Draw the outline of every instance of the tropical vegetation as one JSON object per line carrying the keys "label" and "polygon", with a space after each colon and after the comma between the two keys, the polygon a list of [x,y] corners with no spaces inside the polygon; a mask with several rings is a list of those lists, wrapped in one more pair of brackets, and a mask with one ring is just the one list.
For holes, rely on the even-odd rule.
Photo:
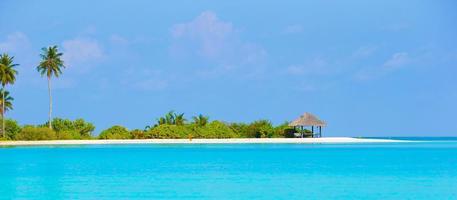
{"label": "tropical vegetation", "polygon": [[[14,99],[14,98],[10,96],[10,93],[2,88],[0,90],[0,96],[2,97],[0,100],[0,116],[2,120],[2,127],[1,131],[3,135],[5,132],[6,127],[5,120],[5,113],[13,109],[13,105],[12,103]],[[5,136],[4,134],[3,136]]]}
{"label": "tropical vegetation", "polygon": [[[155,124],[144,130],[138,129],[129,130],[125,127],[118,125],[113,126],[101,131],[98,135],[94,135],[95,125],[82,119],[71,120],[69,119],[55,118],[51,121],[53,129],[49,129],[49,122],[38,125],[28,125],[20,126],[16,121],[9,119],[6,120],[7,127],[6,134],[8,140],[43,140],[90,139],[173,139],[212,138],[216,139],[227,138],[275,138],[294,137],[286,123],[275,126],[268,120],[259,120],[248,123],[229,123],[217,120],[209,121],[209,117],[203,115],[199,115],[192,117],[192,121],[188,122],[183,113],[177,114],[171,111],[158,119]],[[178,121],[182,122],[176,123],[176,116],[180,116]],[[168,119],[167,123],[163,123],[162,119]],[[170,120],[173,117],[175,121]]]}
{"label": "tropical vegetation", "polygon": [[1,85],[0,94],[0,116],[2,120],[1,132],[3,140],[53,140],[57,139],[61,140],[74,139],[157,139],[227,138],[262,138],[285,137],[293,137],[293,130],[291,131],[286,123],[275,126],[268,120],[258,120],[251,123],[230,123],[217,120],[211,121],[209,117],[201,114],[192,117],[191,120],[186,119],[184,113],[178,113],[171,111],[158,118],[151,124],[147,126],[142,130],[138,129],[129,130],[125,127],[117,125],[108,128],[102,131],[98,135],[94,135],[95,127],[93,124],[82,119],[77,119],[73,120],[60,118],[52,118],[52,104],[51,81],[52,77],[58,78],[62,74],[62,70],[65,66],[62,58],[63,54],[59,50],[57,46],[51,46],[42,49],[40,56],[41,60],[36,68],[39,73],[47,78],[49,99],[49,106],[48,121],[42,124],[34,125],[19,125],[17,121],[10,119],[6,119],[5,113],[13,109],[13,101],[14,99],[6,89],[7,86],[15,83],[17,72],[15,67],[19,65],[14,63],[14,57],[4,54],[0,55],[0,81]]}
{"label": "tropical vegetation", "polygon": [[48,125],[49,129],[52,129],[52,106],[51,83],[51,79],[54,75],[57,79],[62,73],[62,68],[66,68],[62,59],[63,53],[60,53],[57,46],[51,46],[46,48],[42,48],[42,52],[40,56],[42,60],[41,61],[37,67],[37,71],[43,76],[47,77],[48,84],[49,104],[49,123]]}
{"label": "tropical vegetation", "polygon": [[2,86],[1,91],[2,101],[1,99],[1,104],[2,132],[2,136],[5,137],[5,112],[8,110],[12,109],[12,105],[11,101],[14,99],[11,96],[5,96],[10,94],[6,91],[5,87],[10,84],[14,84],[16,77],[17,72],[15,68],[15,67],[19,65],[14,63],[14,57],[8,55],[7,53],[0,55],[0,82]]}

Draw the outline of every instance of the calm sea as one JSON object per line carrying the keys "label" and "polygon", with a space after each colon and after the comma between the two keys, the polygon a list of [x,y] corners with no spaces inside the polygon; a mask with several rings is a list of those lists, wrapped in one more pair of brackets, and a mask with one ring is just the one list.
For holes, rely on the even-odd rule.
{"label": "calm sea", "polygon": [[364,144],[280,144],[196,145],[121,145],[18,147],[0,148],[0,199],[416,199],[457,199],[457,138],[452,139],[422,140],[416,143]]}

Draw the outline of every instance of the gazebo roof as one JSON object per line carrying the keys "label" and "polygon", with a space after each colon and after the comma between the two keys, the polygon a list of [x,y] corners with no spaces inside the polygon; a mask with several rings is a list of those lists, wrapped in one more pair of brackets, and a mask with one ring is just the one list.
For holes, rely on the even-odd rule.
{"label": "gazebo roof", "polygon": [[313,114],[306,112],[298,118],[293,121],[290,124],[289,122],[289,126],[326,126],[326,123],[315,116]]}

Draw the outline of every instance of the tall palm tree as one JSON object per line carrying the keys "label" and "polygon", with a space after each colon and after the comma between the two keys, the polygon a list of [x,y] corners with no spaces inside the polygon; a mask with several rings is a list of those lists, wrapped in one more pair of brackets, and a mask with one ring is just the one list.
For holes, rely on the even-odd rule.
{"label": "tall palm tree", "polygon": [[[19,64],[15,64],[13,60],[15,59],[11,55],[11,57],[7,54],[3,54],[1,55],[0,56],[0,82],[2,86],[2,91],[6,91],[5,90],[6,85],[10,84],[14,84],[16,77],[17,72],[14,68]],[[5,121],[4,117],[6,109],[6,103],[2,103],[1,111],[2,121],[2,135],[5,136]],[[6,102],[5,96],[6,92],[2,92],[2,102]]]}
{"label": "tall palm tree", "polygon": [[5,128],[5,124],[4,120],[5,118],[4,113],[8,111],[13,109],[12,105],[12,101],[15,100],[9,94],[9,92],[5,90],[3,89],[4,88],[0,89],[0,95],[4,98],[0,99],[0,107],[1,115],[3,122],[2,131],[2,135],[3,137],[7,137],[6,135]]}
{"label": "tall palm tree", "polygon": [[52,76],[59,77],[60,74],[62,74],[62,68],[66,68],[62,59],[63,53],[60,53],[57,46],[51,46],[46,48],[42,48],[42,52],[40,55],[42,60],[41,61],[37,67],[38,72],[39,71],[42,76],[46,75],[48,82],[49,104],[49,122],[48,124],[50,129],[52,129],[52,105],[51,84],[51,80]]}
{"label": "tall palm tree", "polygon": [[12,102],[15,99],[9,95],[9,92],[3,89],[0,89],[0,95],[1,95],[5,98],[0,99],[0,103],[1,105],[0,110],[2,114],[1,118],[2,117],[3,119],[3,113],[7,112],[8,111],[13,109]]}

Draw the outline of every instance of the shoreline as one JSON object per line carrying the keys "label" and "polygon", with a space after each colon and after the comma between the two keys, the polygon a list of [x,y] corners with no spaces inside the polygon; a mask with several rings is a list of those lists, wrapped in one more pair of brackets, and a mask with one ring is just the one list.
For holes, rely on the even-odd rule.
{"label": "shoreline", "polygon": [[55,145],[99,145],[122,144],[340,144],[347,143],[351,144],[358,143],[387,143],[410,142],[405,140],[381,139],[356,138],[348,137],[324,137],[322,138],[242,138],[220,139],[191,139],[193,140],[185,139],[131,139],[109,140],[102,140],[98,139],[92,140],[53,140],[31,141],[0,141],[0,146],[32,146]]}

